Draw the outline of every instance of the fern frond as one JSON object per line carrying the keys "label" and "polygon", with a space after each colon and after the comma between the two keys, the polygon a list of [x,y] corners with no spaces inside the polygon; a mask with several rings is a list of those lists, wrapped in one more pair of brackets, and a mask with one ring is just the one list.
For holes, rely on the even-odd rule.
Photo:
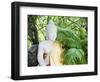
{"label": "fern frond", "polygon": [[67,44],[68,47],[73,48],[82,48],[81,41],[81,39],[74,33],[75,32],[67,28],[66,29],[58,28],[58,34],[57,32],[58,36],[57,34],[57,40],[61,42],[62,43],[66,43],[64,44],[62,45],[66,45]]}
{"label": "fern frond", "polygon": [[64,64],[68,64],[66,65],[71,64],[69,65],[74,64],[85,64],[86,62],[85,54],[83,50],[81,49],[72,48],[68,50],[67,53],[65,51],[64,60]]}

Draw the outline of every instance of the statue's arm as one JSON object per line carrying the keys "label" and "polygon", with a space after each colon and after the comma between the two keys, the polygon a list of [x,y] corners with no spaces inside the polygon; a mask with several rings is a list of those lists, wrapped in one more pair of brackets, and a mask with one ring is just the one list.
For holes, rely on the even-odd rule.
{"label": "statue's arm", "polygon": [[44,53],[43,47],[39,46],[38,51],[38,53],[37,58],[40,66],[46,66],[46,65],[45,61],[43,57]]}

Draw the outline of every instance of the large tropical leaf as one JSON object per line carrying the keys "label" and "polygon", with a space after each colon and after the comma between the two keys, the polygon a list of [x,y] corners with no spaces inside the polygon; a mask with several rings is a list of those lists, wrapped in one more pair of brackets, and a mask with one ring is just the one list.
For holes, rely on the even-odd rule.
{"label": "large tropical leaf", "polygon": [[64,64],[85,64],[86,62],[85,54],[83,50],[81,49],[72,48],[70,49],[66,52],[63,53],[65,53],[64,58]]}
{"label": "large tropical leaf", "polygon": [[62,43],[62,45],[66,46],[70,48],[82,48],[81,41],[79,37],[74,33],[75,32],[67,28],[65,29],[58,28],[58,34],[57,32],[58,36],[57,34],[57,40]]}

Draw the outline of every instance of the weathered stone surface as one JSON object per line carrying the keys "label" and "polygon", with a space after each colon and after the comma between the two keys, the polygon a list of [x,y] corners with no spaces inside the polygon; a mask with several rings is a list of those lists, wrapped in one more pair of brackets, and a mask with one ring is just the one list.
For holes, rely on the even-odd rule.
{"label": "weathered stone surface", "polygon": [[38,48],[38,44],[34,44],[36,45],[31,45],[33,46],[29,49],[28,50],[28,66],[37,66],[38,64],[37,56]]}

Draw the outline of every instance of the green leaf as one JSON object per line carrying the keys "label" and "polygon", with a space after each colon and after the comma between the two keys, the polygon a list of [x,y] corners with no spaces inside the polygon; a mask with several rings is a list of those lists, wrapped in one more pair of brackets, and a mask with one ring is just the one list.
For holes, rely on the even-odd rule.
{"label": "green leaf", "polygon": [[[57,34],[57,40],[61,42],[62,44],[62,45],[66,45],[67,44],[68,47],[73,48],[82,48],[81,41],[79,37],[75,34],[75,32],[67,28],[65,29],[58,28],[58,34],[57,32],[58,36]],[[64,43],[65,43],[65,44],[64,44]]]}
{"label": "green leaf", "polygon": [[85,64],[86,62],[85,54],[83,50],[81,49],[71,48],[70,50],[69,48],[67,52],[63,52],[65,53],[64,58],[64,64],[70,64],[68,65],[75,64]]}

